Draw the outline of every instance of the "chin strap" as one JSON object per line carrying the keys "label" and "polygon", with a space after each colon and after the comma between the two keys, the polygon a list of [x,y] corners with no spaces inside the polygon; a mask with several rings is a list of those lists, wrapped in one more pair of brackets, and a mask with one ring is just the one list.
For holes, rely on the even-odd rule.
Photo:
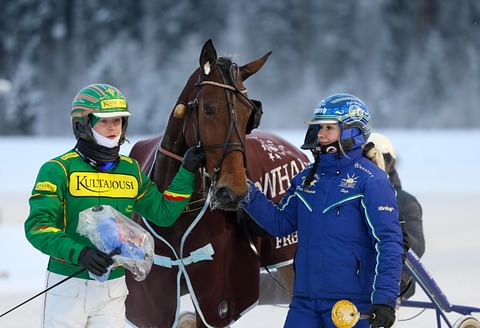
{"label": "chin strap", "polygon": [[328,154],[337,153],[339,150],[339,145],[338,141],[325,145],[321,145],[320,148],[320,153],[324,154]]}

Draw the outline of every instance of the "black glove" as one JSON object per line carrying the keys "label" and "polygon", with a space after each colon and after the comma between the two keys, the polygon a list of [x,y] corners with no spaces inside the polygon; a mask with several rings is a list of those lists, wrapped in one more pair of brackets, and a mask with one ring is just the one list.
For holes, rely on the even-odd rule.
{"label": "black glove", "polygon": [[81,252],[79,256],[78,261],[79,265],[85,268],[92,273],[96,275],[100,276],[107,272],[108,267],[113,264],[113,260],[111,256],[91,247],[85,247]]}
{"label": "black glove", "polygon": [[201,165],[205,163],[206,159],[206,155],[204,151],[200,148],[196,146],[193,146],[188,149],[184,155],[182,163],[182,166],[187,170],[191,172],[193,172],[197,170]]}
{"label": "black glove", "polygon": [[395,310],[390,307],[386,305],[380,304],[373,304],[371,310],[372,315],[370,319],[370,323],[372,328],[377,328],[381,327],[390,328],[394,324],[395,320]]}

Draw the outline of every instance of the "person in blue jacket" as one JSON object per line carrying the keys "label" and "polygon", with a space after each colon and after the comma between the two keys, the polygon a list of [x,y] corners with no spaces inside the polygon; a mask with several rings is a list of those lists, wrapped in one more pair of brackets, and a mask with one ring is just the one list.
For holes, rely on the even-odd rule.
{"label": "person in blue jacket", "polygon": [[391,327],[395,320],[395,306],[399,291],[403,255],[402,234],[398,217],[398,208],[393,187],[384,171],[379,168],[362,154],[362,146],[368,138],[371,129],[370,114],[365,103],[354,95],[339,93],[325,98],[315,108],[302,148],[311,150],[315,161],[292,179],[290,188],[278,205],[273,204],[250,182],[248,195],[242,202],[242,207],[257,223],[272,235],[283,236],[298,230],[298,244],[294,261],[295,275],[293,295],[284,327],[335,327],[331,318],[331,309],[336,302],[343,299],[351,300],[360,311],[373,313],[370,320],[359,320],[357,327]]}

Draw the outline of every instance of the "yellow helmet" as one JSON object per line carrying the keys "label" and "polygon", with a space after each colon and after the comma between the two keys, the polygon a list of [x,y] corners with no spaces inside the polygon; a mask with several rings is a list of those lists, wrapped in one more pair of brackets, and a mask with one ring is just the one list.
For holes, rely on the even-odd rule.
{"label": "yellow helmet", "polygon": [[372,132],[369,137],[368,142],[373,142],[378,149],[384,154],[388,153],[396,160],[397,155],[394,147],[391,141],[384,135],[380,133],[374,132]]}

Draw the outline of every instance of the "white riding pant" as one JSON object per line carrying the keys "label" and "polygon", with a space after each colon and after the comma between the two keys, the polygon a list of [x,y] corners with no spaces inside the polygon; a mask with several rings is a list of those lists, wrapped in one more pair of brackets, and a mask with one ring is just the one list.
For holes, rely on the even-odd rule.
{"label": "white riding pant", "polygon": [[[56,328],[61,327],[78,328],[121,327],[125,327],[125,301],[128,294],[125,277],[121,277],[116,279],[106,281],[102,283],[94,280],[88,280],[77,278],[72,278],[57,286],[52,289],[45,294],[43,305],[42,322],[44,328]],[[46,282],[46,288],[66,278],[66,276],[61,275],[47,271]]]}

